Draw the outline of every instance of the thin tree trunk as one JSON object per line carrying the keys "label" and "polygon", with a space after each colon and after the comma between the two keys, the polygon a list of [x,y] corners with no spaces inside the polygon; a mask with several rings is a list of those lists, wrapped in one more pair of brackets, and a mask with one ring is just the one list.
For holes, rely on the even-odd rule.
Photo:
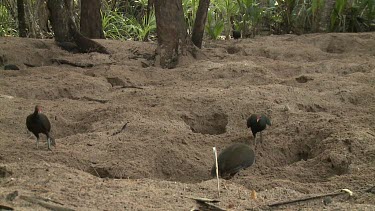
{"label": "thin tree trunk", "polygon": [[192,34],[192,41],[196,47],[201,48],[202,46],[202,40],[203,38],[205,25],[207,17],[208,10],[210,2],[210,0],[200,0],[196,16]]}
{"label": "thin tree trunk", "polygon": [[70,33],[73,35],[74,41],[77,46],[79,51],[83,53],[97,52],[106,54],[110,54],[110,53],[105,47],[98,43],[82,35],[78,30],[72,18],[70,18],[68,22]]}
{"label": "thin tree trunk", "polygon": [[[154,0],[148,0],[146,11],[146,24],[144,25],[148,25],[150,20],[151,9],[153,8],[154,4]],[[148,41],[149,33],[148,31],[143,40],[144,41]]]}
{"label": "thin tree trunk", "polygon": [[42,38],[44,38],[44,34],[51,31],[50,30],[48,26],[49,14],[49,13],[46,0],[39,0],[37,1],[36,10],[37,10],[36,13],[38,23],[40,32],[42,36]]}
{"label": "thin tree trunk", "polygon": [[17,0],[17,9],[18,13],[19,31],[19,36],[22,37],[27,37],[27,31],[25,15],[24,1],[22,0]]}
{"label": "thin tree trunk", "polygon": [[187,35],[186,28],[181,0],[158,0],[154,2],[155,7],[155,11],[157,27],[158,45],[157,52],[160,57],[160,64],[162,68],[174,68],[178,63],[179,55],[185,55],[187,48],[187,41],[186,39]]}
{"label": "thin tree trunk", "polygon": [[31,38],[36,38],[37,36],[37,26],[36,19],[34,14],[35,14],[33,10],[35,6],[35,4],[33,4],[32,0],[26,0],[25,5],[26,24],[27,29],[28,33],[28,37]]}
{"label": "thin tree trunk", "polygon": [[72,9],[73,5],[71,0],[48,0],[48,7],[51,14],[52,29],[53,29],[55,36],[55,40],[59,46],[68,51],[74,51],[76,47],[78,51],[83,53],[96,52],[105,53],[109,54],[106,48],[98,43],[88,38],[83,36],[79,31],[74,21],[73,16]]}
{"label": "thin tree trunk", "polygon": [[72,18],[71,4],[65,0],[64,1],[60,0],[48,0],[48,1],[47,5],[51,15],[50,14],[51,25],[52,23],[52,28],[54,32],[55,40],[58,42],[68,42],[73,41],[73,37],[69,27],[68,24],[69,22],[69,18]]}
{"label": "thin tree trunk", "polygon": [[80,27],[80,31],[82,35],[89,38],[96,39],[105,38],[104,35],[102,27],[102,19],[100,11],[101,7],[101,0],[81,0],[81,12]]}
{"label": "thin tree trunk", "polygon": [[336,2],[335,0],[325,0],[324,2],[324,6],[323,6],[320,18],[319,23],[318,31],[323,32],[330,32],[331,14],[335,6]]}

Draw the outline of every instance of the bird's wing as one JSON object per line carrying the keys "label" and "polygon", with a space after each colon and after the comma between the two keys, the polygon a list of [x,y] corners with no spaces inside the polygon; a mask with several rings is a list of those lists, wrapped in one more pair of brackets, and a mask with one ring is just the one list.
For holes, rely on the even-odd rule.
{"label": "bird's wing", "polygon": [[250,128],[251,126],[251,119],[249,117],[247,120],[247,128]]}
{"label": "bird's wing", "polygon": [[32,130],[31,125],[31,123],[32,119],[30,115],[29,115],[26,120],[26,125],[28,130],[31,131]]}
{"label": "bird's wing", "polygon": [[48,118],[43,114],[39,114],[39,120],[40,120],[42,124],[41,124],[44,128],[45,129],[49,132],[51,128],[51,125]]}
{"label": "bird's wing", "polygon": [[255,125],[256,123],[257,115],[256,114],[252,114],[247,120],[247,127],[249,128],[252,126],[250,125]]}
{"label": "bird's wing", "polygon": [[240,166],[238,166],[234,168],[233,168],[226,172],[226,173],[230,175],[234,175],[238,173],[238,172],[244,168],[241,164]]}

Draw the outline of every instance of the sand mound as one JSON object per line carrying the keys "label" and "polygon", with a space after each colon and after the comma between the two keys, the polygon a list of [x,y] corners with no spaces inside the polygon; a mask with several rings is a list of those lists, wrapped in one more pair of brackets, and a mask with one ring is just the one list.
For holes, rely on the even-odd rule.
{"label": "sand mound", "polygon": [[[222,190],[219,206],[227,209],[242,210],[252,208],[262,209],[263,205],[278,201],[302,197],[308,194],[328,193],[343,188],[355,190],[375,184],[375,59],[375,33],[358,34],[327,34],[271,36],[252,39],[221,41],[207,41],[204,46],[202,59],[166,70],[151,66],[156,43],[126,42],[98,40],[114,54],[70,54],[58,48],[52,40],[40,40],[13,38],[0,38],[0,65],[17,64],[21,70],[0,70],[0,100],[1,104],[0,123],[0,203],[17,208],[17,210],[42,209],[39,205],[24,201],[19,197],[10,202],[6,196],[16,190],[22,195],[48,198],[65,206],[80,210],[186,210],[193,208],[194,202],[184,196],[188,195],[216,198],[216,181],[210,178],[210,169],[213,163],[212,147],[216,146],[220,151],[233,142],[252,143],[251,133],[246,127],[246,119],[253,113],[263,113],[269,116],[273,124],[263,134],[264,141],[256,151],[256,163],[225,183],[227,188]],[[25,125],[26,116],[33,111],[35,104],[40,104],[52,123],[52,135],[56,138],[57,148],[47,152],[46,140],[43,135],[39,150],[35,150],[35,139],[28,134]],[[357,192],[354,198],[335,197],[330,205],[324,206],[321,200],[286,206],[288,209],[309,208],[315,210],[328,209],[371,210],[375,205],[373,193]],[[249,199],[252,190],[258,191],[258,200]],[[66,61],[77,65],[71,67]],[[126,122],[125,130],[120,131]]]}

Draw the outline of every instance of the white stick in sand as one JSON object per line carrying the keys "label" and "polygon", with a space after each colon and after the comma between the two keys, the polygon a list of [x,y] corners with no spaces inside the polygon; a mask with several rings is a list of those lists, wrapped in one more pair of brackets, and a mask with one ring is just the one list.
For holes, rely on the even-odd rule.
{"label": "white stick in sand", "polygon": [[220,184],[218,170],[218,165],[217,152],[216,147],[213,147],[213,150],[215,158],[215,160],[216,174],[217,180],[218,196],[219,198],[220,196]]}

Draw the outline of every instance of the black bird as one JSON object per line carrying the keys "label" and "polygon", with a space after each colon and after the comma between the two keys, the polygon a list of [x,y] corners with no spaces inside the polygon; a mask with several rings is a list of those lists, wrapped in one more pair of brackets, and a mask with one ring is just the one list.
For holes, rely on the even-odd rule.
{"label": "black bird", "polygon": [[13,64],[8,64],[4,66],[4,70],[20,70],[19,67]]}
{"label": "black bird", "polygon": [[252,129],[251,130],[254,138],[254,145],[256,149],[256,133],[260,132],[260,142],[262,142],[262,135],[261,131],[265,130],[267,125],[271,126],[271,122],[269,118],[263,114],[259,115],[260,114],[252,114],[247,120],[247,127]]}
{"label": "black bird", "polygon": [[[218,172],[220,177],[226,179],[230,179],[241,170],[250,167],[255,161],[255,152],[251,149],[249,145],[241,143],[235,143],[226,148],[222,151],[218,157]],[[216,177],[216,168],[215,163],[211,170],[211,176]]]}
{"label": "black bird", "polygon": [[241,38],[241,32],[237,30],[233,30],[232,33],[234,39],[238,39]]}
{"label": "black bird", "polygon": [[27,118],[26,121],[26,125],[29,131],[31,131],[36,137],[37,138],[36,143],[37,148],[38,148],[39,140],[39,133],[44,133],[47,137],[47,139],[48,149],[51,150],[50,145],[51,147],[51,143],[54,147],[56,145],[54,140],[50,135],[51,125],[48,118],[43,114],[41,112],[41,108],[38,104],[35,107],[34,113],[30,114]]}

